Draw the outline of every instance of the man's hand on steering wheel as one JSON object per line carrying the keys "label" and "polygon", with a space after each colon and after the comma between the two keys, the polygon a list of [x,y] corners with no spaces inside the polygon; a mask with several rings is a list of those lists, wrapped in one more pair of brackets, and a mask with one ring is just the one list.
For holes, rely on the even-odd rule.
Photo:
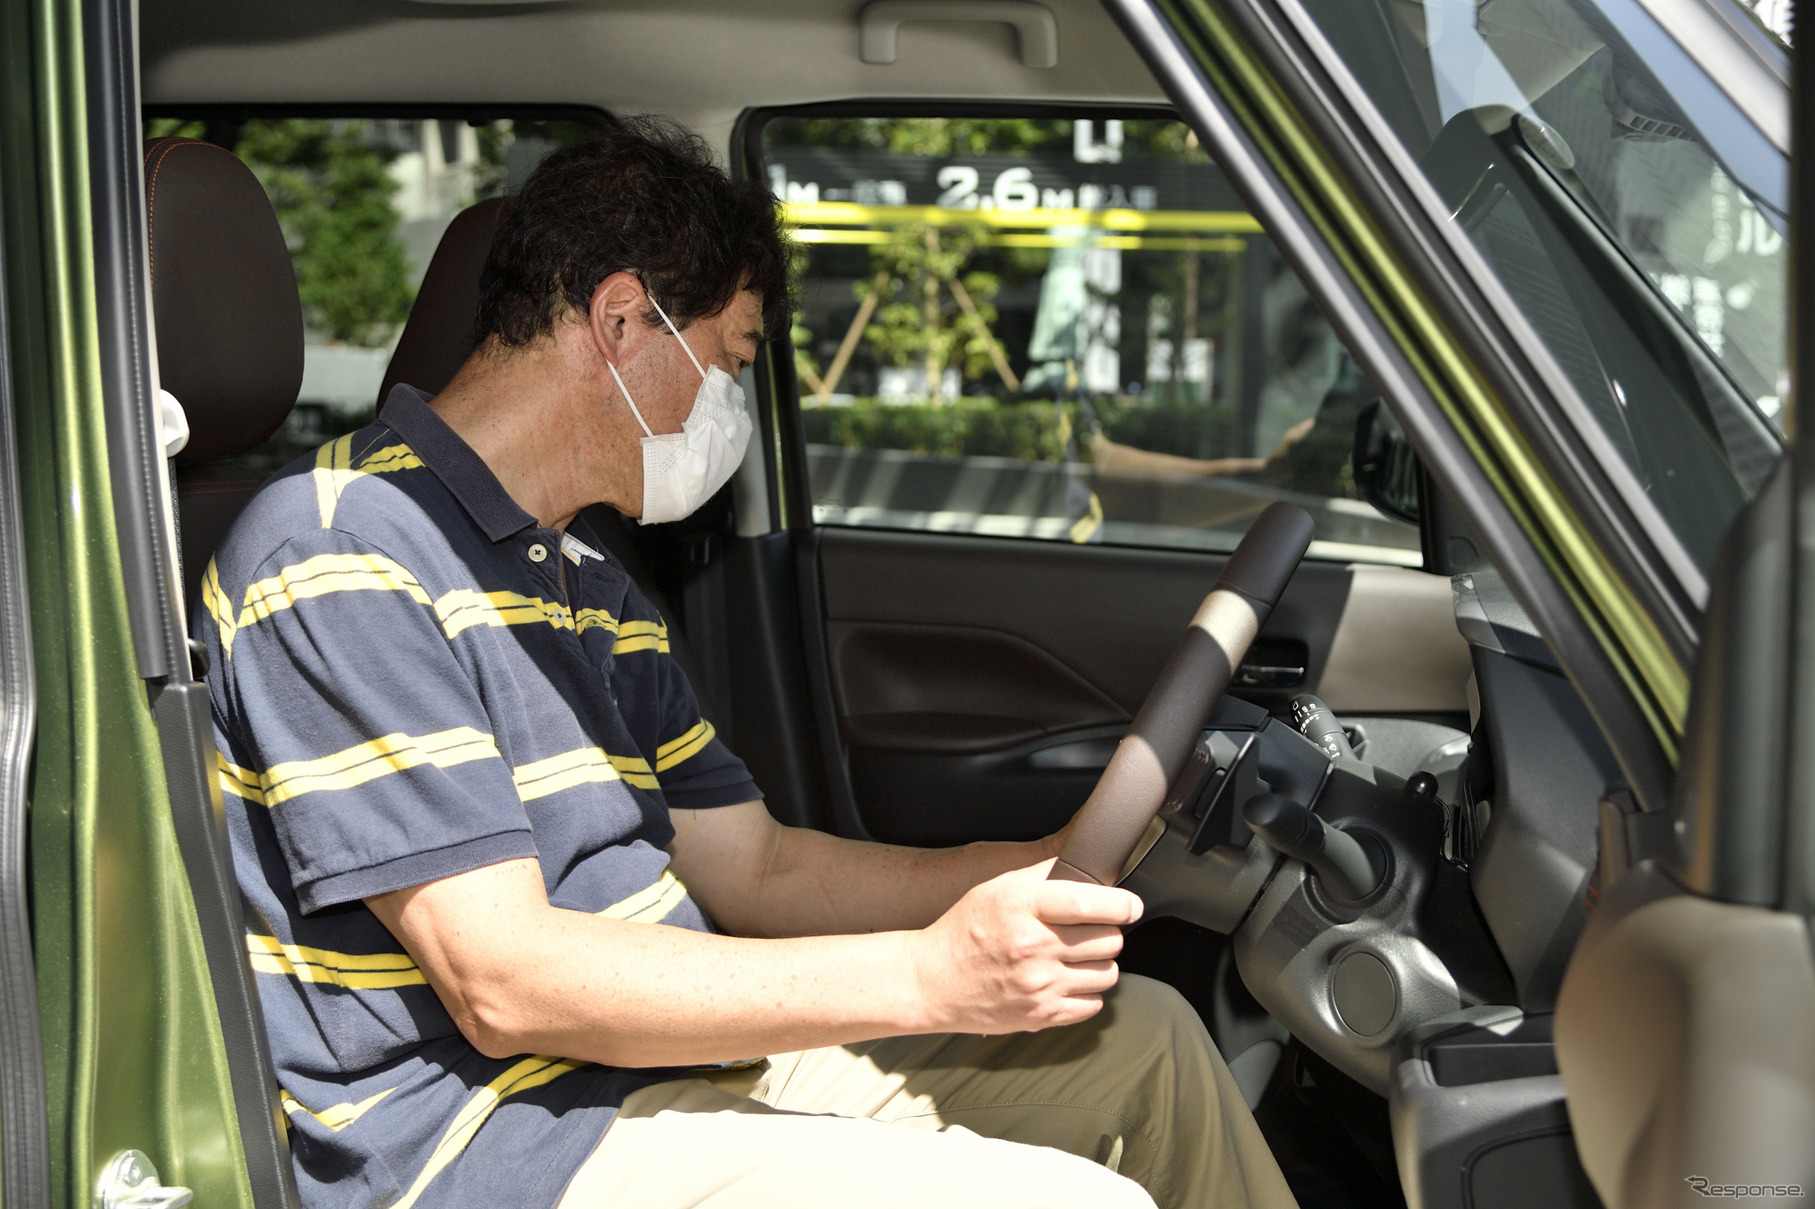
{"label": "man's hand on steering wheel", "polygon": [[930,927],[912,934],[916,974],[930,1014],[928,1031],[992,1034],[1038,1030],[1088,1019],[1101,1009],[1103,993],[1115,985],[1123,928],[1140,919],[1142,900],[1127,890],[1073,881],[1049,880],[1051,860],[1006,873],[975,886]]}

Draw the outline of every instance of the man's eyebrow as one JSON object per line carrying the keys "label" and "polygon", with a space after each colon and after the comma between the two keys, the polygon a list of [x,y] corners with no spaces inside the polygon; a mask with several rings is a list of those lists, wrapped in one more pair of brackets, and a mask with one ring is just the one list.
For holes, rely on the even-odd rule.
{"label": "man's eyebrow", "polygon": [[751,330],[742,334],[744,339],[748,341],[752,350],[757,350],[763,347],[767,338],[764,332],[760,330]]}

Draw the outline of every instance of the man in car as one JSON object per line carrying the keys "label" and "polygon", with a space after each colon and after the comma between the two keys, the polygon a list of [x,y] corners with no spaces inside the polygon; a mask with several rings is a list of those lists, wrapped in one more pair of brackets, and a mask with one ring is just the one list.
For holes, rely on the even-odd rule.
{"label": "man in car", "polygon": [[1139,918],[1140,900],[1120,889],[1045,879],[1060,839],[918,852],[778,825],[740,762],[718,739],[669,653],[665,623],[575,514],[597,502],[648,523],[686,516],[725,482],[745,452],[751,426],[735,378],[788,318],[786,255],[774,201],[758,183],[732,184],[696,137],[647,121],[556,152],[536,171],[501,220],[483,276],[478,350],[437,398],[399,386],[375,423],[287,469],[250,504],[205,575],[203,634],[237,870],[304,1203],[323,1206],[1029,1206],[1290,1206],[1292,1197],[1201,1022],[1169,988],[1116,974],[1122,927]]}

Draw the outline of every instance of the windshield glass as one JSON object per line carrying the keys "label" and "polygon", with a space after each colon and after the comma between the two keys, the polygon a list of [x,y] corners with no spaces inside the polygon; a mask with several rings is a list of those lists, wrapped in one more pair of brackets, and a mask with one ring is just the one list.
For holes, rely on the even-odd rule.
{"label": "windshield glass", "polygon": [[1626,464],[1705,574],[1730,519],[1762,482],[1781,452],[1778,430],[1786,387],[1787,162],[1632,0],[1307,0],[1307,8],[1574,385],[1608,448]]}

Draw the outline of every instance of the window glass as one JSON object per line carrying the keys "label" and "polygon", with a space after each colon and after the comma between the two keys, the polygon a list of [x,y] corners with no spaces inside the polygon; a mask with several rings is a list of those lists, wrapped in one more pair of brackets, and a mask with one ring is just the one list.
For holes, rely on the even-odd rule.
{"label": "window glass", "polygon": [[1590,415],[1705,573],[1733,516],[1761,483],[1782,452],[1777,430],[1786,393],[1787,162],[1632,0],[1305,0],[1307,8],[1575,386]]}
{"label": "window glass", "polygon": [[292,253],[306,323],[304,372],[299,399],[282,429],[245,459],[262,470],[275,470],[301,454],[371,421],[377,409],[379,387],[423,276],[448,224],[465,206],[516,189],[547,153],[593,128],[578,121],[265,118],[226,122],[162,116],[147,122],[147,139],[175,135],[206,140],[233,151],[254,171],[270,197]]}
{"label": "window glass", "polygon": [[1357,416],[1377,395],[1188,126],[1170,120],[785,117],[764,127],[765,166],[801,249],[801,308],[794,334],[814,514],[819,523],[938,530],[1055,540],[1230,550],[1258,511],[1277,498],[1303,504],[1317,521],[1313,555],[1418,565],[1419,532],[1358,499],[1350,465]]}

